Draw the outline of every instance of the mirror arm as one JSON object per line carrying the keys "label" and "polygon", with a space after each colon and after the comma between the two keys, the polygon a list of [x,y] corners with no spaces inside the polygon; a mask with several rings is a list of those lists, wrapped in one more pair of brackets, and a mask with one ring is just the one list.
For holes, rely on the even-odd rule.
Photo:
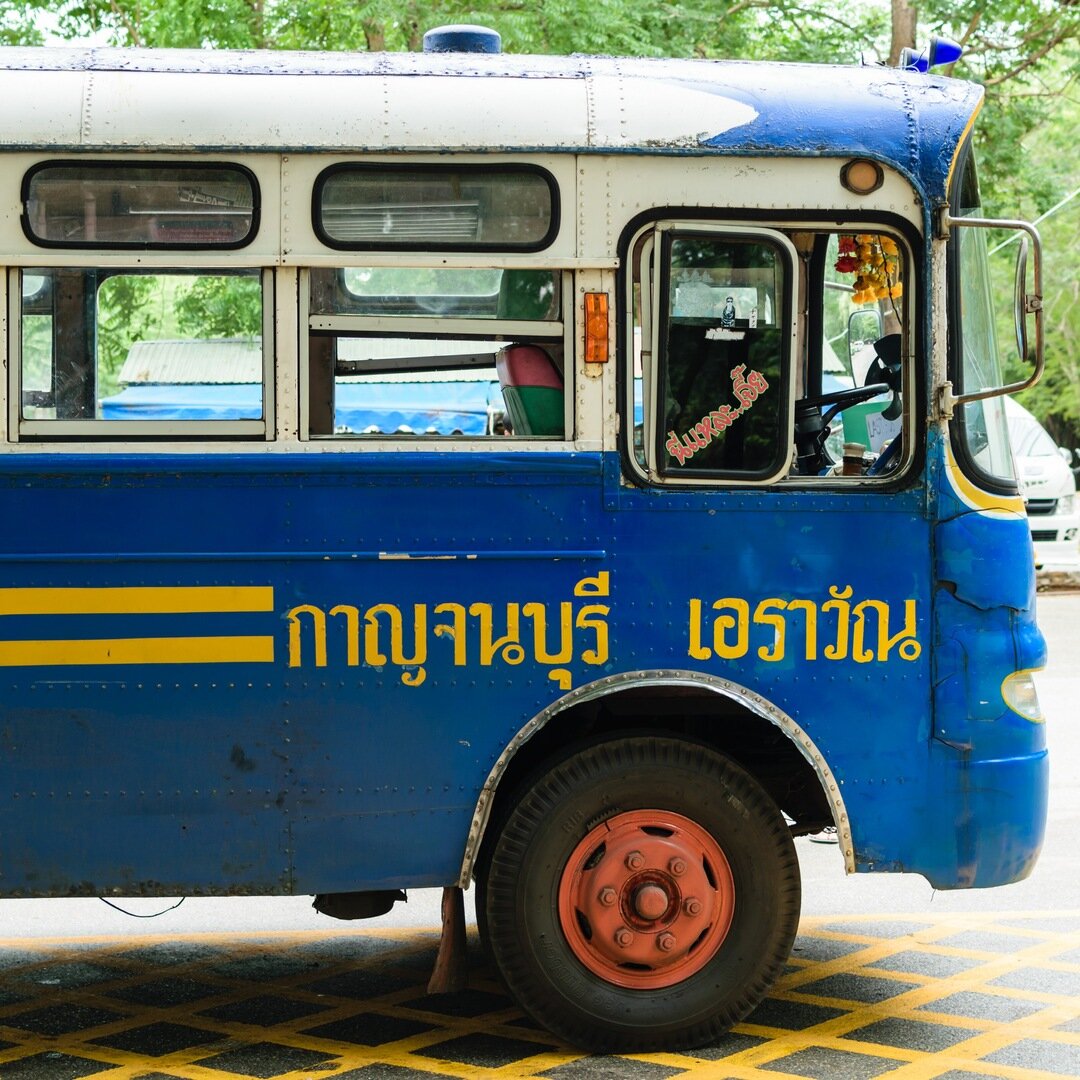
{"label": "mirror arm", "polygon": [[951,417],[956,406],[979,400],[1016,393],[1034,386],[1042,377],[1045,365],[1041,243],[1038,231],[1033,225],[1020,220],[965,217],[957,218],[943,211],[940,224],[947,235],[952,227],[999,228],[1023,232],[1030,238],[1033,256],[1033,292],[1027,293],[1026,287],[1021,289],[1023,308],[1018,314],[1021,319],[1032,313],[1035,317],[1035,346],[1034,369],[1028,379],[985,390],[954,395],[949,381],[939,389],[939,407],[943,417]]}

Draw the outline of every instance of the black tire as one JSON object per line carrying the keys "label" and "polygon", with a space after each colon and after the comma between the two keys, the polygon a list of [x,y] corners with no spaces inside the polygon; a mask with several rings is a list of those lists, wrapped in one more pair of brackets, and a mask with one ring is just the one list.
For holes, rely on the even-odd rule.
{"label": "black tire", "polygon": [[[712,1042],[751,1012],[782,972],[797,931],[801,897],[798,863],[789,830],[775,802],[745,770],[703,745],[666,737],[633,736],[590,745],[559,762],[522,792],[504,817],[480,871],[477,897],[489,953],[512,993],[534,1019],[571,1044],[595,1052],[694,1048]],[[598,830],[641,818],[641,811],[656,811],[693,824],[726,858],[734,899],[729,928],[692,959],[689,974],[662,972],[675,983],[657,988],[615,984],[611,978],[635,979],[611,968],[607,978],[602,957],[599,974],[579,931],[560,915],[560,883],[581,881],[568,866]],[[677,890],[670,911],[682,916]],[[638,945],[649,940],[639,932]]]}

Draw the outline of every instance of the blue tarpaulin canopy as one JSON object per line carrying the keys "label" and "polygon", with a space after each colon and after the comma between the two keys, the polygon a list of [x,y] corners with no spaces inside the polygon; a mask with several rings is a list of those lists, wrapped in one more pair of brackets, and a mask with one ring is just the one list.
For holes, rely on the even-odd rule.
{"label": "blue tarpaulin canopy", "polygon": [[[488,429],[489,416],[504,409],[498,381],[469,379],[458,381],[351,381],[342,379],[336,383],[334,425],[337,433],[393,433],[406,428],[419,433],[434,429],[440,434],[483,435]],[[119,393],[100,402],[102,420],[233,420],[258,419],[262,416],[261,387],[257,384],[191,384],[131,384]]]}

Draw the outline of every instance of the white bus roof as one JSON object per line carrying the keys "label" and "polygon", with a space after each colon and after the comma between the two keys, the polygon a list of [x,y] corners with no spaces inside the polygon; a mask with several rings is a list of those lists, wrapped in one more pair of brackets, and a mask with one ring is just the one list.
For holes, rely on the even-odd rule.
{"label": "white bus roof", "polygon": [[685,60],[459,54],[344,54],[71,48],[0,48],[0,98],[9,104],[0,114],[0,148],[42,151],[399,151],[536,150],[678,152],[872,156],[919,176],[933,195],[942,190],[954,150],[982,96],[980,88],[961,81],[879,67]]}

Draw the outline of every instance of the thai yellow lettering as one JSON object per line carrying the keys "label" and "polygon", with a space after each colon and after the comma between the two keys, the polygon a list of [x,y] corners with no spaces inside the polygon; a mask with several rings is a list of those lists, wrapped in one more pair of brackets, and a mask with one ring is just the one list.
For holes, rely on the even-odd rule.
{"label": "thai yellow lettering", "polygon": [[435,624],[433,628],[434,634],[439,637],[448,637],[453,643],[454,666],[467,666],[467,641],[466,610],[463,604],[451,603],[438,604],[434,609],[434,614],[452,614],[452,622],[448,624],[444,623]]}
{"label": "thai yellow lettering", "polygon": [[507,633],[498,639],[494,638],[494,618],[492,605],[479,603],[470,605],[468,612],[479,619],[481,636],[480,647],[480,663],[484,666],[490,666],[497,655],[506,663],[513,665],[521,664],[525,658],[525,651],[520,642],[520,606],[515,603],[506,603],[506,619]]}
{"label": "thai yellow lettering", "polygon": [[[725,597],[711,603],[711,616],[702,598],[689,599],[688,654],[692,660],[707,661],[714,656],[727,661],[744,658],[750,649],[750,637],[753,627],[765,628],[770,637],[756,648],[756,656],[769,664],[784,661],[790,638],[792,650],[800,650],[798,631],[802,629],[801,652],[806,661],[818,660],[819,610],[836,619],[822,653],[825,660],[840,661],[850,659],[857,663],[888,662],[894,654],[908,663],[918,659],[923,649],[917,638],[917,600],[903,600],[903,627],[890,635],[890,617],[894,610],[886,600],[866,599],[853,604],[854,587],[833,585],[828,588],[828,599],[819,605],[810,599],[763,598],[754,605],[751,619],[751,601],[737,597]],[[802,619],[789,623],[791,612],[798,612]]]}
{"label": "thai yellow lettering", "polygon": [[426,662],[427,652],[426,619],[426,605],[415,604],[413,625],[414,649],[412,656],[405,656],[403,616],[395,605],[379,604],[368,609],[365,616],[365,660],[369,665],[377,667],[386,665],[388,657],[380,647],[380,615],[387,615],[390,631],[389,655],[395,665],[411,668],[418,668],[416,672],[404,671],[400,677],[404,685],[417,686],[423,683],[426,673],[422,665]]}
{"label": "thai yellow lettering", "polygon": [[[718,612],[729,608],[734,611],[735,615],[721,614],[715,619],[713,632],[713,647],[717,655],[723,659],[738,659],[744,656],[748,650],[750,609],[747,600],[729,597],[715,601],[712,606]],[[733,643],[728,640],[728,632],[735,629],[735,638]]]}
{"label": "thai yellow lettering", "polygon": [[522,609],[524,616],[533,620],[534,655],[541,664],[566,664],[573,655],[573,618],[572,603],[564,602],[559,605],[560,644],[557,653],[550,652],[547,647],[547,609],[545,604],[535,603],[525,603]]}
{"label": "thai yellow lettering", "polygon": [[832,660],[841,660],[847,656],[851,605],[848,601],[853,596],[853,588],[849,585],[842,589],[837,586],[830,586],[829,591],[831,599],[822,604],[821,608],[822,612],[835,610],[837,614],[837,636],[835,644],[827,645],[824,650],[825,658]]}
{"label": "thai yellow lettering", "polygon": [[359,666],[360,660],[360,638],[359,627],[360,621],[359,610],[356,606],[338,605],[331,609],[329,613],[331,617],[343,615],[346,621],[347,643],[347,665],[351,667]]}
{"label": "thai yellow lettering", "polygon": [[302,627],[300,615],[308,615],[312,616],[314,635],[314,666],[324,668],[327,664],[326,619],[325,613],[320,609],[311,605],[300,605],[290,610],[287,614],[289,625],[289,667],[300,667],[302,662],[301,645]]}
{"label": "thai yellow lettering", "polygon": [[587,605],[578,612],[575,625],[578,629],[591,630],[595,635],[593,647],[582,651],[581,658],[587,665],[601,665],[609,659],[609,643],[607,619],[610,609],[607,605]]}
{"label": "thai yellow lettering", "polygon": [[[871,600],[860,602],[854,609],[854,627],[852,655],[857,662],[864,663],[875,659],[887,660],[892,649],[897,646],[900,658],[911,661],[918,658],[921,653],[921,644],[915,639],[916,621],[916,602],[910,599],[905,601],[904,626],[899,632],[890,637],[889,632],[890,609],[888,604]],[[867,616],[869,611],[875,612],[877,633],[876,648],[865,648],[865,642],[868,635]]]}
{"label": "thai yellow lettering", "polygon": [[689,656],[694,659],[701,660],[711,659],[712,649],[702,644],[702,602],[699,598],[689,600],[690,608],[689,633],[690,642],[689,647]]}
{"label": "thai yellow lettering", "polygon": [[573,591],[573,596],[600,596],[605,597],[609,596],[610,580],[610,571],[601,571],[596,577],[584,577],[575,584]]}
{"label": "thai yellow lettering", "polygon": [[760,601],[754,611],[754,623],[773,626],[773,645],[759,647],[758,654],[761,659],[772,662],[784,659],[786,636],[786,621],[783,615],[769,613],[773,608],[782,609],[787,608],[787,602],[781,599],[772,598]]}
{"label": "thai yellow lettering", "polygon": [[[435,605],[413,604],[411,621],[407,610],[386,602],[363,608],[349,604],[337,604],[326,611],[312,605],[301,605],[288,612],[290,667],[301,667],[305,660],[319,667],[328,666],[327,618],[344,629],[344,638],[333,637],[333,659],[350,667],[364,665],[380,668],[391,664],[401,669],[400,679],[405,686],[421,686],[426,680],[430,635],[450,642],[453,667],[505,665],[516,666],[529,661],[548,668],[548,678],[564,690],[573,686],[572,662],[593,666],[607,664],[610,652],[608,621],[610,606],[595,601],[608,597],[611,591],[610,571],[581,578],[573,584],[573,598],[557,602],[509,602],[504,604],[441,602]],[[313,647],[304,642],[306,626],[312,626]]]}
{"label": "thai yellow lettering", "polygon": [[817,656],[817,606],[813,601],[805,600],[793,600],[788,602],[787,606],[789,610],[802,610],[804,615],[804,638],[805,644],[804,657],[808,660],[815,660]]}

